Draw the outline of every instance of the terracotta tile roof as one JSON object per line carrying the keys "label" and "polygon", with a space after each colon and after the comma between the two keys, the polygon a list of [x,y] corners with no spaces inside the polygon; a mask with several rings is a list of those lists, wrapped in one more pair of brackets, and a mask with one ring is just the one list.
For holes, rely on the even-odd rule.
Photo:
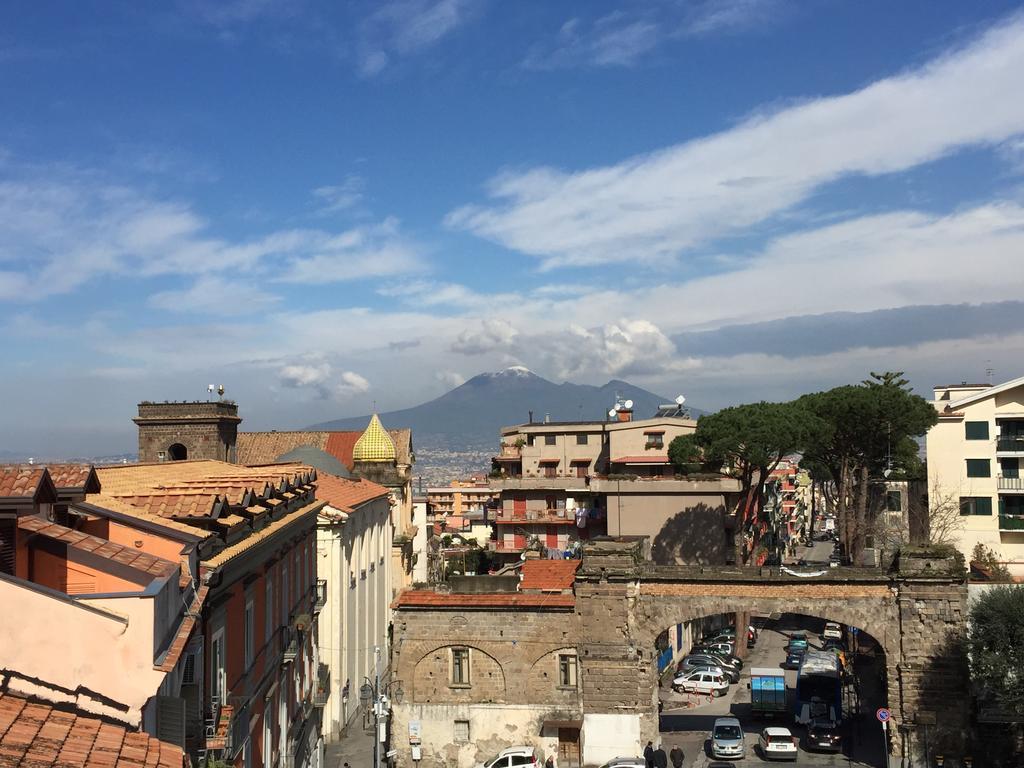
{"label": "terracotta tile roof", "polygon": [[96,493],[100,491],[100,484],[93,465],[89,464],[74,464],[70,463],[56,464],[49,463],[46,467],[56,488],[60,490],[69,489],[82,489],[87,493]]}
{"label": "terracotta tile roof", "polygon": [[150,522],[163,527],[193,536],[198,540],[204,539],[211,534],[196,527],[167,518],[164,518],[141,507],[135,507],[123,500],[102,494],[89,494],[84,502],[101,510],[106,510]]}
{"label": "terracotta tile roof", "polygon": [[365,480],[351,480],[326,474],[319,474],[317,481],[317,498],[325,501],[332,507],[342,512],[351,513],[359,506],[374,499],[388,496],[388,489],[378,484]]}
{"label": "terracotta tile roof", "polygon": [[123,546],[98,537],[73,530],[37,517],[26,516],[18,519],[18,527],[25,532],[42,536],[65,544],[71,547],[124,565],[158,578],[171,575],[178,570],[180,564]]}
{"label": "terracotta tile roof", "polygon": [[[308,445],[328,453],[349,469],[353,468],[353,451],[356,443],[363,434],[362,430],[348,431],[300,431],[278,432],[239,432],[237,436],[236,449],[239,463],[247,465],[259,465],[271,463],[298,447]],[[388,434],[394,443],[397,462],[403,464],[412,464],[412,433],[410,429],[387,429]]]}
{"label": "terracotta tile roof", "polygon": [[260,530],[251,534],[235,544],[226,548],[213,557],[201,563],[202,567],[211,568],[219,567],[231,559],[248,550],[280,531],[291,526],[309,516],[317,513],[326,505],[326,501],[318,500],[288,514],[276,521],[270,523]]}
{"label": "terracotta tile roof", "polygon": [[611,463],[644,464],[664,464],[669,462],[668,455],[650,454],[647,455],[641,455],[625,456],[611,459]]}
{"label": "terracotta tile roof", "polygon": [[165,672],[171,672],[177,664],[188,642],[201,609],[209,592],[209,585],[203,585],[198,589],[192,602],[176,633],[174,638],[168,648],[167,652],[159,664],[154,665],[155,669]]}
{"label": "terracotta tile roof", "polygon": [[469,608],[492,609],[547,608],[572,608],[575,604],[575,596],[571,594],[517,593],[487,593],[465,594],[441,593],[430,590],[406,590],[399,594],[393,603],[391,608]]}
{"label": "terracotta tile roof", "polygon": [[581,564],[581,560],[549,560],[531,559],[524,562],[522,568],[522,579],[520,583],[520,590],[560,591],[572,589],[576,572]]}
{"label": "terracotta tile roof", "polygon": [[44,478],[47,474],[45,466],[40,465],[18,464],[0,465],[0,498],[19,498],[29,500],[35,499],[41,488],[47,482]]}
{"label": "terracotta tile roof", "polygon": [[4,768],[171,768],[181,768],[185,763],[181,748],[141,733],[130,731],[125,727],[108,723],[97,718],[58,708],[48,703],[31,700],[10,692],[0,692],[0,765]]}

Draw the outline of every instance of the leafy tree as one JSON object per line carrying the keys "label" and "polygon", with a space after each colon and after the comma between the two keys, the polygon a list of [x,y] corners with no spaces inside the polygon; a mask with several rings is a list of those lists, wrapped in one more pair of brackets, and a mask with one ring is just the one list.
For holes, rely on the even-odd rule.
{"label": "leafy tree", "polygon": [[1024,715],[1024,588],[1015,586],[998,586],[988,590],[971,606],[971,626],[968,644],[972,676],[982,695],[993,698],[1000,707],[1018,715]]}
{"label": "leafy tree", "polygon": [[972,550],[971,563],[979,565],[988,572],[991,581],[1007,583],[1014,581],[1009,570],[1003,563],[996,552],[979,541]]}
{"label": "leafy tree", "polygon": [[795,402],[817,417],[822,427],[812,434],[805,451],[803,463],[816,478],[827,478],[833,485],[841,539],[848,554],[855,560],[859,557],[873,514],[869,514],[869,480],[890,477],[919,476],[922,470],[916,438],[925,434],[937,421],[937,414],[932,404],[908,390],[900,372],[872,373],[872,378],[859,385],[848,385],[801,397]]}
{"label": "leafy tree", "polygon": [[677,435],[670,443],[668,450],[668,458],[679,474],[693,474],[701,469],[702,455],[701,448],[697,442],[696,434]]}
{"label": "leafy tree", "polygon": [[[741,525],[748,529],[753,525],[753,510],[763,508],[764,487],[769,475],[777,466],[783,457],[803,447],[814,433],[821,429],[815,418],[805,409],[793,403],[776,403],[761,402],[728,408],[699,418],[693,442],[700,450],[703,461],[725,469],[739,479],[741,484],[741,495],[737,512]],[[692,458],[691,444],[687,442],[679,445],[677,455],[683,458]]]}

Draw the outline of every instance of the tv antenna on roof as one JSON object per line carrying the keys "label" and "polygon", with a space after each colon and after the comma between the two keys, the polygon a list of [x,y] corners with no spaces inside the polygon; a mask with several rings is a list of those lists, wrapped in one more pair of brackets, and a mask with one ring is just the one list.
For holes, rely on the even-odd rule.
{"label": "tv antenna on roof", "polygon": [[991,366],[991,360],[986,361],[987,365],[985,371],[987,382],[991,385],[993,377],[994,370]]}
{"label": "tv antenna on roof", "polygon": [[685,403],[686,399],[684,395],[680,394],[675,399],[675,403],[680,406],[681,406]]}

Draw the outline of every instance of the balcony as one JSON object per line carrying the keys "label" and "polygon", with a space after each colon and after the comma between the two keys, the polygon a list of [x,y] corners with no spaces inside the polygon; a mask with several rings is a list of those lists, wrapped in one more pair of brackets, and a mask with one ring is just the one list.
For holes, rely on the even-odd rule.
{"label": "balcony", "polygon": [[1020,516],[1013,516],[1002,514],[999,517],[999,530],[1003,531],[1024,532],[1024,515]]}
{"label": "balcony", "polygon": [[317,579],[312,588],[312,607],[314,616],[319,614],[326,605],[327,595],[327,583],[326,579]]}
{"label": "balcony", "polygon": [[1002,475],[998,475],[997,480],[997,487],[1000,492],[1020,492],[1024,493],[1024,478],[1020,477],[1007,477]]}
{"label": "balcony", "polygon": [[1001,437],[997,439],[996,451],[997,455],[1001,454],[1018,455],[1024,455],[1024,436],[1015,436],[1013,437]]}
{"label": "balcony", "polygon": [[499,452],[494,458],[499,461],[517,461],[521,460],[522,453],[521,446],[515,445],[502,445]]}
{"label": "balcony", "polygon": [[318,669],[317,678],[315,682],[312,701],[314,707],[322,708],[326,706],[330,693],[330,673],[326,664],[320,663]]}
{"label": "balcony", "polygon": [[499,525],[532,525],[536,524],[555,525],[572,525],[576,523],[572,511],[568,512],[563,508],[561,509],[550,509],[545,511],[535,510],[528,510],[523,515],[501,512],[495,517],[494,522]]}

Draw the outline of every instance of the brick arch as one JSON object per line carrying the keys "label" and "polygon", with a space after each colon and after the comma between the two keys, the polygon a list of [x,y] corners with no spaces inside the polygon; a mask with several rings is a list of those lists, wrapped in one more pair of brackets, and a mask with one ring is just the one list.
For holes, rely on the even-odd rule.
{"label": "brick arch", "polygon": [[[490,698],[496,702],[508,701],[507,679],[504,666],[497,657],[497,653],[488,650],[475,643],[456,643],[450,642],[430,644],[426,650],[415,655],[415,662],[411,664],[410,699],[423,701],[429,698],[432,703],[459,703],[472,701],[487,696],[480,691],[489,686],[494,695]],[[449,651],[454,647],[470,649],[470,677],[472,688],[464,690],[450,687],[448,674],[450,660]]]}
{"label": "brick arch", "polygon": [[[558,671],[557,656],[561,653],[569,653],[578,657],[577,647],[573,645],[560,645],[560,646],[548,648],[529,663],[526,680],[531,690],[550,693],[545,698],[554,700],[560,698],[557,686],[558,682],[557,677]],[[580,667],[577,660],[577,687],[579,684]],[[550,664],[549,668],[544,668],[545,661]]]}

